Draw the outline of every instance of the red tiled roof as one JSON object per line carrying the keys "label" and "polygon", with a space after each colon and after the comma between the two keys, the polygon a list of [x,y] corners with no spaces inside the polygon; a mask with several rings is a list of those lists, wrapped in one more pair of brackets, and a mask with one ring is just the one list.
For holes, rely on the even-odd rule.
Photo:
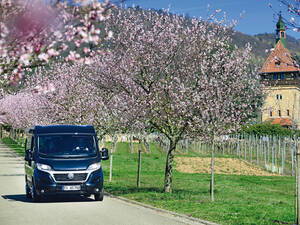
{"label": "red tiled roof", "polygon": [[283,45],[281,41],[278,41],[276,45],[274,50],[271,53],[265,62],[262,68],[259,72],[262,73],[281,72],[287,72],[300,71],[298,65],[295,64],[293,59],[292,58],[290,53]]}
{"label": "red tiled roof", "polygon": [[292,124],[292,120],[289,118],[276,118],[272,119],[274,118],[270,118],[266,120],[266,122],[270,122],[270,124],[278,124],[284,126],[291,126]]}

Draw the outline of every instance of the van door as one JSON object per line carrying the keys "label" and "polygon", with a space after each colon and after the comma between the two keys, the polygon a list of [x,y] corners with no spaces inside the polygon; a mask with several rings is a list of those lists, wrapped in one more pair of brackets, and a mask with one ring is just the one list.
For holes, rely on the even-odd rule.
{"label": "van door", "polygon": [[32,186],[32,180],[34,169],[34,163],[33,159],[34,151],[34,136],[29,136],[27,140],[26,138],[25,151],[25,171],[27,184],[28,184],[31,189]]}

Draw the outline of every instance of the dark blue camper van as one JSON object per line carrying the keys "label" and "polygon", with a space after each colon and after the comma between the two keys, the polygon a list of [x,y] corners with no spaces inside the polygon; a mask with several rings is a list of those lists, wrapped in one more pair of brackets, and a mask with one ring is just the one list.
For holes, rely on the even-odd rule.
{"label": "dark blue camper van", "polygon": [[101,160],[108,160],[108,149],[103,148],[100,152],[99,149],[96,134],[93,126],[57,125],[51,126],[36,126],[28,130],[25,148],[25,170],[26,196],[34,201],[39,201],[42,196],[57,194],[75,194],[89,196],[93,194],[96,201],[103,201],[103,173],[101,164]]}

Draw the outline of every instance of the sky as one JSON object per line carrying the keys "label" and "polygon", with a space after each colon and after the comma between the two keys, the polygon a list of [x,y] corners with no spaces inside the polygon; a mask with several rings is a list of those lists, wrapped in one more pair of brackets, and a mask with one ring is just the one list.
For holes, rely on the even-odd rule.
{"label": "sky", "polygon": [[[278,20],[278,16],[274,18],[274,10],[278,12],[282,10],[285,17],[289,19],[290,17],[286,12],[287,10],[281,7],[278,0],[128,0],[124,3],[128,6],[132,6],[132,4],[146,9],[150,8],[159,9],[169,9],[172,13],[189,15],[190,17],[205,18],[220,8],[222,12],[226,12],[227,18],[240,21],[234,29],[243,33],[253,35],[263,33],[274,33],[276,28],[276,24]],[[300,39],[300,34],[288,28],[287,34],[297,39]],[[273,5],[273,10],[269,7],[269,3]],[[208,12],[208,5],[210,5],[210,8]],[[240,18],[241,13],[244,15]]]}

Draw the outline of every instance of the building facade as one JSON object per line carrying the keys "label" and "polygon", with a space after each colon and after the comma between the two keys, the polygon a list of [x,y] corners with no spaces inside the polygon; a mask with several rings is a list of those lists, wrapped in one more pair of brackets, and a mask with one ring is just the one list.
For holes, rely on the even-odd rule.
{"label": "building facade", "polygon": [[262,110],[262,122],[270,121],[273,124],[280,124],[284,126],[291,127],[300,128],[300,72],[299,67],[292,58],[290,53],[286,47],[286,32],[285,25],[280,14],[279,20],[276,26],[276,43],[275,47],[272,51],[259,72],[261,80],[264,85],[264,89],[263,91],[266,97],[264,103]]}

